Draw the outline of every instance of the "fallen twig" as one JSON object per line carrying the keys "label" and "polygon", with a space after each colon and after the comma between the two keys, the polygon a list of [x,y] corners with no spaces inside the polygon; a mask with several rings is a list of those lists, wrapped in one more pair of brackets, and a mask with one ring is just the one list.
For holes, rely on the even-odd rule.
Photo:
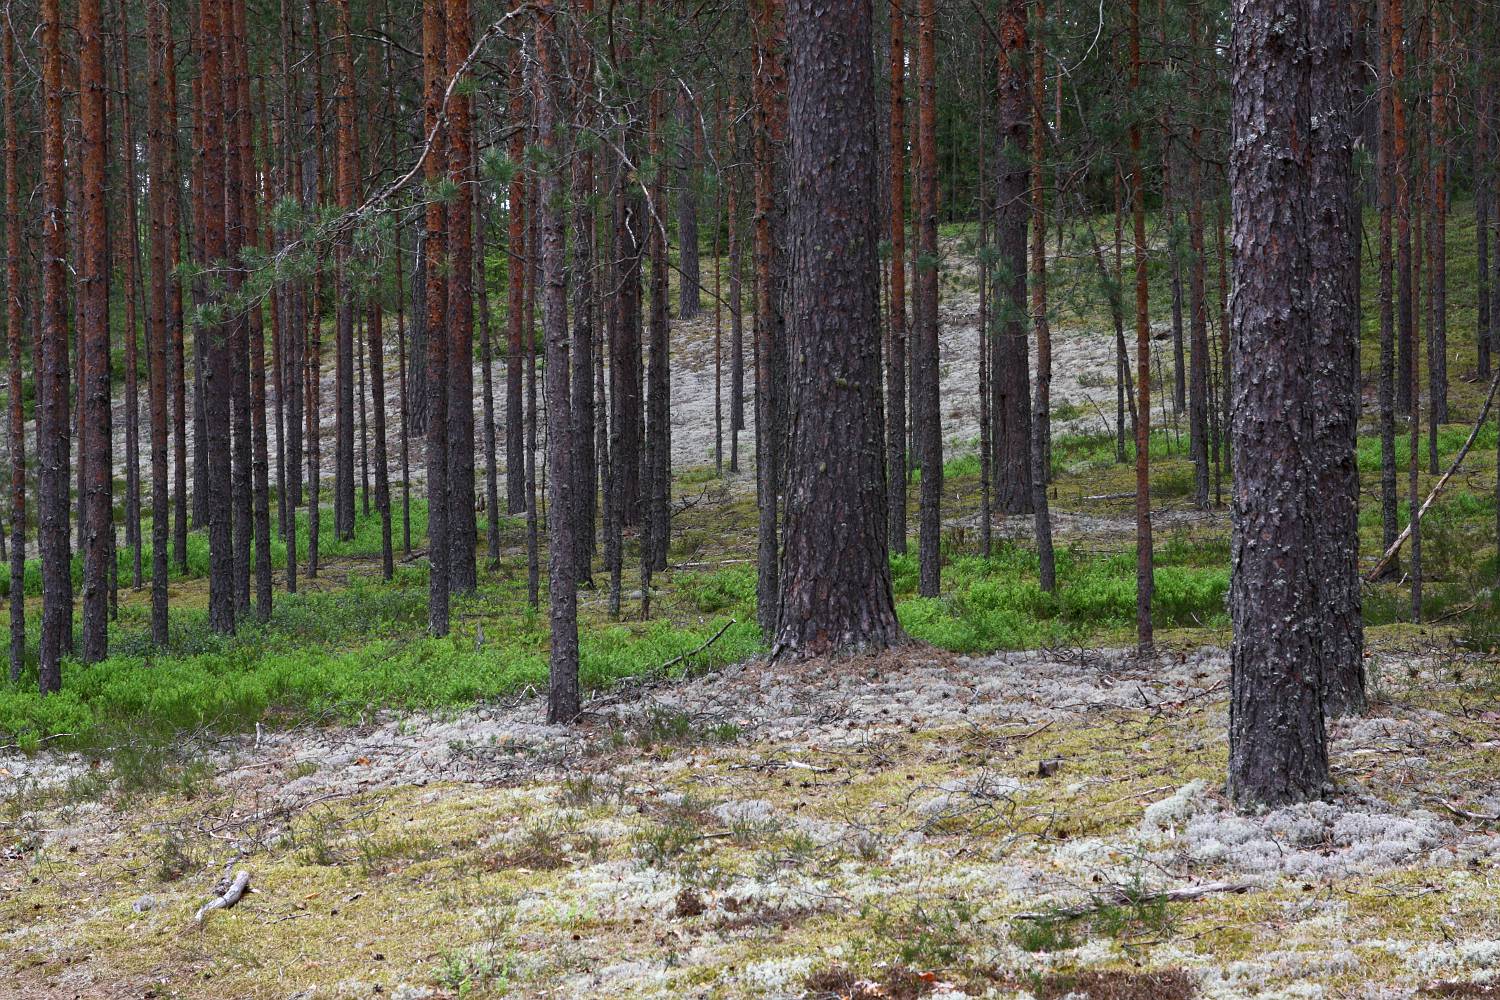
{"label": "fallen twig", "polygon": [[1500,822],[1500,815],[1494,815],[1477,813],[1462,809],[1445,801],[1441,801],[1442,806],[1453,814],[1464,819],[1480,822]]}
{"label": "fallen twig", "polygon": [[201,907],[194,916],[194,925],[201,928],[204,924],[209,914],[217,910],[232,908],[249,892],[254,891],[250,889],[250,873],[242,868],[237,874],[227,890]]}
{"label": "fallen twig", "polygon": [[731,618],[712,636],[698,647],[673,658],[657,668],[657,673],[664,673],[672,667],[690,658],[698,655],[706,650],[724,634],[729,628],[737,623],[735,619]]}
{"label": "fallen twig", "polygon": [[1124,904],[1140,904],[1160,902],[1178,902],[1191,901],[1216,893],[1245,893],[1255,888],[1255,884],[1243,882],[1217,882],[1176,888],[1153,893],[1134,893],[1123,887],[1112,887],[1095,897],[1086,905],[1049,911],[1024,912],[1017,915],[1012,919],[1034,921],[1059,920],[1070,920],[1089,915],[1109,907]]}

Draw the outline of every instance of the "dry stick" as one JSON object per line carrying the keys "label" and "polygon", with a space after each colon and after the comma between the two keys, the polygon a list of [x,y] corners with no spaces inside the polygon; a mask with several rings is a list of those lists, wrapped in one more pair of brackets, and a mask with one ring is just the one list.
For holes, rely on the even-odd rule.
{"label": "dry stick", "polygon": [[731,618],[711,637],[698,647],[671,659],[657,668],[657,673],[663,673],[677,664],[698,655],[706,650],[724,634],[729,628],[737,623],[735,619]]}
{"label": "dry stick", "polygon": [[242,868],[236,875],[228,889],[221,895],[204,904],[197,912],[194,918],[194,926],[202,928],[208,916],[213,911],[231,908],[237,904],[250,889],[250,873]]}
{"label": "dry stick", "polygon": [[[1477,438],[1491,408],[1500,384],[1500,373],[1490,383],[1483,407],[1467,439],[1448,469],[1438,481],[1420,508],[1415,519],[1419,523],[1449,481],[1457,472]],[[1411,533],[1412,527],[1410,522],[1385,552],[1374,568],[1365,575],[1366,582],[1372,582],[1380,577],[1392,560],[1398,555]]]}
{"label": "dry stick", "polygon": [[1015,914],[1013,920],[1041,921],[1071,920],[1098,912],[1108,907],[1123,904],[1131,904],[1192,901],[1214,893],[1228,893],[1241,894],[1255,889],[1257,885],[1247,882],[1216,882],[1199,885],[1175,888],[1153,893],[1138,894],[1120,887],[1112,887],[1095,897],[1086,905],[1043,912],[1026,912]]}

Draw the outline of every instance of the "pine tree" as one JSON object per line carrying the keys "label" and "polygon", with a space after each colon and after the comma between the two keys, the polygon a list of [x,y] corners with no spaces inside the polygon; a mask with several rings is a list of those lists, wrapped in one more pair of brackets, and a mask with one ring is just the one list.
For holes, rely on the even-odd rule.
{"label": "pine tree", "polygon": [[872,207],[876,202],[871,6],[861,3],[822,7],[808,0],[789,0],[786,11],[790,152],[788,159],[788,224],[793,260],[787,330],[790,341],[792,426],[789,444],[785,549],[776,649],[797,658],[894,645],[904,638],[895,616],[887,548],[879,329],[879,233]]}
{"label": "pine tree", "polygon": [[1230,41],[1235,78],[1230,165],[1236,283],[1231,305],[1233,385],[1232,440],[1235,475],[1230,606],[1233,624],[1228,794],[1240,806],[1276,806],[1323,796],[1329,783],[1319,665],[1320,593],[1314,556],[1318,493],[1315,471],[1305,453],[1285,446],[1287,441],[1313,441],[1316,381],[1308,372],[1319,305],[1299,290],[1308,287],[1315,256],[1305,221],[1314,210],[1313,177],[1321,157],[1306,141],[1314,115],[1313,30],[1321,26],[1317,7],[1343,0],[1236,0]]}

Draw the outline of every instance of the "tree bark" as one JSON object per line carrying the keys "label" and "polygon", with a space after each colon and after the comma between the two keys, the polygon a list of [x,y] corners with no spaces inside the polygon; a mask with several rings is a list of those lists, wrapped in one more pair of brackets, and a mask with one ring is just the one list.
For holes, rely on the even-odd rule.
{"label": "tree bark", "polygon": [[1312,412],[1311,465],[1318,512],[1313,524],[1313,575],[1324,591],[1318,601],[1324,615],[1316,633],[1321,649],[1324,710],[1331,716],[1359,714],[1366,710],[1358,528],[1359,482],[1356,448],[1360,410],[1360,284],[1358,251],[1361,222],[1353,160],[1355,115],[1353,24],[1348,0],[1311,0],[1309,21],[1312,160],[1308,230],[1311,273],[1319,277],[1313,307],[1310,363],[1299,367],[1312,378],[1309,390],[1318,401]]}
{"label": "tree bark", "polygon": [[878,311],[879,263],[875,166],[871,7],[866,2],[822,7],[811,0],[792,0],[787,4],[790,158],[791,311],[789,316],[792,410],[784,565],[776,647],[797,658],[891,646],[904,638],[895,616],[887,549]]}
{"label": "tree bark", "polygon": [[[10,513],[10,620],[9,675],[12,685],[18,685],[25,657],[26,637],[25,605],[26,471],[24,392],[22,364],[25,329],[23,315],[18,161],[19,151],[16,109],[15,50],[13,32],[6,30],[0,43],[0,54],[3,58],[3,86],[5,201],[7,258],[6,265],[6,321],[8,356],[8,429],[11,482]],[[41,373],[33,357],[33,376],[39,384]],[[7,1],[6,14],[9,22],[12,5]]]}
{"label": "tree bark", "polygon": [[[450,623],[449,608],[451,543],[449,533],[450,505],[448,483],[448,338],[442,335],[447,314],[446,251],[447,212],[441,201],[431,200],[426,205],[426,283],[427,413],[426,442],[429,552],[429,629],[435,637],[448,634]],[[445,0],[424,0],[423,16],[425,133],[432,137],[423,166],[428,186],[436,185],[447,176],[446,137],[443,128],[443,102],[447,73]]]}
{"label": "tree bark", "polygon": [[992,351],[989,365],[992,466],[994,505],[998,513],[1023,514],[1033,512],[1031,465],[1031,390],[1026,325],[1027,313],[1027,228],[1029,216],[1030,171],[1028,167],[1032,108],[1026,67],[1027,17],[1025,0],[1008,0],[999,21],[997,150],[994,158],[995,214],[995,263],[992,272],[989,299]]}
{"label": "tree bark", "polygon": [[[205,449],[197,453],[195,462],[204,465],[210,554],[209,628],[222,634],[233,634],[236,622],[235,538],[232,524],[230,450],[230,396],[234,365],[229,331],[219,315],[202,330],[208,353],[203,379]],[[199,151],[203,227],[202,266],[216,266],[226,258],[225,226],[226,206],[225,132],[221,100],[223,81],[221,58],[226,43],[221,0],[200,0],[200,55],[202,144]]]}
{"label": "tree bark", "polygon": [[512,135],[509,154],[514,172],[509,185],[508,274],[509,287],[506,404],[506,468],[507,512],[513,515],[525,511],[523,371],[525,353],[523,337],[523,301],[525,257],[522,248],[525,241],[526,221],[524,212],[526,179],[523,168],[525,144],[525,130],[519,127],[525,120],[525,98],[522,78],[520,46],[512,52],[509,66],[510,116],[516,128]]}
{"label": "tree bark", "polygon": [[699,194],[697,177],[701,155],[701,131],[696,120],[694,104],[686,88],[679,88],[677,96],[677,114],[680,133],[678,149],[679,177],[677,209],[679,250],[679,318],[686,321],[696,318],[701,309],[701,274],[698,225]]}
{"label": "tree bark", "polygon": [[[1050,478],[1050,390],[1052,362],[1050,330],[1047,307],[1045,167],[1046,111],[1045,41],[1039,32],[1032,40],[1033,50],[1031,196],[1031,309],[1037,347],[1037,373],[1031,423],[1032,439],[1030,448],[1032,499],[1040,585],[1043,591],[1050,593],[1056,591],[1056,575],[1047,488]],[[1038,26],[1045,24],[1045,0],[1034,0],[1033,19]]]}
{"label": "tree bark", "polygon": [[938,597],[941,586],[941,529],[943,474],[943,449],[939,370],[939,262],[937,236],[938,195],[937,130],[936,0],[919,0],[918,206],[918,236],[921,258],[917,274],[920,318],[913,347],[913,422],[917,436],[921,476],[919,522],[919,592],[926,597]]}
{"label": "tree bark", "polygon": [[148,208],[150,244],[150,269],[148,323],[149,398],[152,482],[152,558],[151,625],[152,643],[161,648],[169,639],[168,628],[169,495],[167,370],[169,346],[167,323],[167,286],[170,279],[168,243],[177,237],[165,227],[167,199],[177,194],[166,186],[166,130],[176,125],[167,121],[162,91],[166,56],[164,4],[152,2],[147,4],[148,62],[148,111],[147,134],[149,183]]}
{"label": "tree bark", "polygon": [[905,68],[906,60],[904,4],[910,0],[890,0],[890,235],[891,244],[889,313],[886,350],[886,435],[888,490],[888,539],[892,552],[904,554],[907,550],[907,404],[906,228],[906,203]]}
{"label": "tree bark", "polygon": [[78,265],[78,287],[83,323],[79,331],[80,385],[82,405],[80,450],[89,457],[85,467],[83,547],[84,571],[81,656],[85,664],[108,657],[108,596],[113,542],[112,443],[110,382],[109,264],[106,177],[107,139],[105,123],[107,97],[99,0],[80,0],[78,7],[79,59],[79,111],[81,122],[81,230],[83,253]]}
{"label": "tree bark", "polygon": [[[448,204],[449,289],[447,322],[448,346],[449,440],[448,484],[450,503],[450,590],[456,594],[470,594],[477,588],[477,522],[474,509],[475,485],[473,387],[473,272],[472,200],[467,191],[474,182],[471,98],[464,82],[453,88],[448,104],[449,179],[459,193]],[[449,79],[460,73],[472,47],[470,0],[447,0],[447,58]]]}
{"label": "tree bark", "polygon": [[536,41],[539,72],[537,95],[538,128],[547,163],[538,178],[543,286],[543,330],[546,343],[547,446],[549,507],[548,526],[549,552],[548,584],[550,633],[548,723],[556,724],[574,721],[580,710],[577,611],[577,540],[580,533],[582,511],[574,469],[577,423],[572,407],[565,237],[566,221],[562,177],[565,168],[556,128],[563,119],[558,104],[564,81],[556,45],[553,0],[540,0],[536,16]]}
{"label": "tree bark", "polygon": [[1242,807],[1277,806],[1323,796],[1329,788],[1318,637],[1321,619],[1317,553],[1318,484],[1309,442],[1313,442],[1316,381],[1306,365],[1314,350],[1311,333],[1323,295],[1301,295],[1312,283],[1312,181],[1316,156],[1305,139],[1312,133],[1313,10],[1326,0],[1234,0],[1231,43],[1233,72],[1230,160],[1236,288],[1231,298],[1233,387],[1232,440],[1235,476],[1230,607],[1234,626],[1231,687],[1229,794]]}
{"label": "tree bark", "polygon": [[[1137,646],[1140,653],[1148,655],[1154,648],[1152,605],[1154,594],[1154,574],[1149,476],[1150,462],[1150,327],[1148,305],[1148,275],[1145,218],[1145,186],[1142,165],[1142,128],[1137,116],[1131,120],[1130,133],[1136,298],[1136,390],[1138,394],[1136,422],[1136,494],[1135,498],[1137,557]],[[1141,90],[1141,69],[1139,0],[1131,0],[1131,91],[1139,96]]]}

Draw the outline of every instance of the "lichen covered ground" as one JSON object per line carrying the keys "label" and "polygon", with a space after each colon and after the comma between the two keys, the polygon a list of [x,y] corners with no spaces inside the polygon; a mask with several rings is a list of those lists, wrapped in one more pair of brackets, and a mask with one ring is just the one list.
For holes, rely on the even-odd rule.
{"label": "lichen covered ground", "polygon": [[[1480,996],[1500,960],[1500,911],[1496,910],[1500,744],[1494,717],[1470,706],[1451,660],[1378,657],[1382,699],[1368,718],[1334,724],[1335,800],[1251,817],[1230,812],[1218,791],[1224,767],[1226,657],[1208,648],[1139,661],[1120,651],[1062,650],[971,659],[921,650],[792,667],[756,661],[688,680],[637,685],[596,699],[578,728],[544,727],[534,698],[439,716],[385,718],[354,728],[264,731],[167,766],[172,780],[135,793],[109,778],[110,765],[50,754],[0,759],[7,788],[0,865],[0,997],[919,997],[1339,997]],[[239,868],[250,871],[256,893],[196,928],[193,913]],[[1165,902],[1158,893],[1207,888],[1202,897]]]}

